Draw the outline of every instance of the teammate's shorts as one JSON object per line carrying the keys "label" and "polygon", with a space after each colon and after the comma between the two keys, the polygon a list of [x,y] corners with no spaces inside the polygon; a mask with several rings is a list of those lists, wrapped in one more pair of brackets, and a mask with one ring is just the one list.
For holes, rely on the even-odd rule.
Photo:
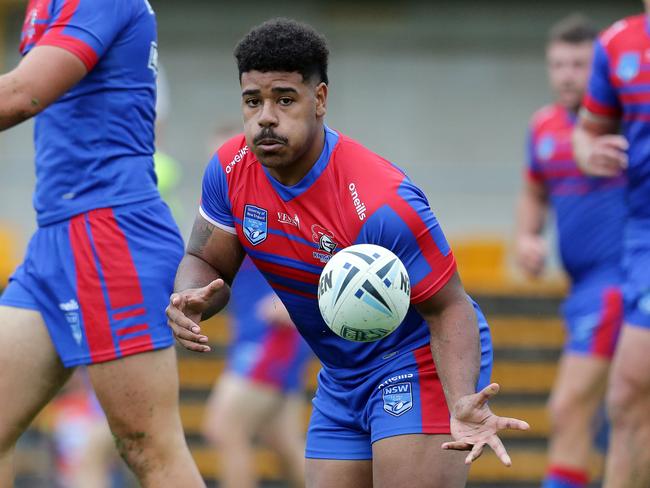
{"label": "teammate's shorts", "polygon": [[[313,403],[313,409],[307,437],[306,458],[349,460],[363,460],[372,459],[372,443],[387,437],[408,434],[450,434],[450,415],[440,380],[437,374],[429,344],[414,350],[400,355],[383,364],[370,374],[363,376],[355,385],[343,384],[321,369],[318,379],[318,388]],[[492,365],[492,349],[487,338],[487,347],[482,348],[481,366],[476,391],[490,384]],[[478,309],[479,321],[486,321]]]}
{"label": "teammate's shorts", "polygon": [[625,274],[624,296],[625,302],[625,323],[650,329],[650,221],[645,223],[649,226],[644,234],[644,239],[637,238],[636,241],[626,242],[624,253],[624,262],[623,266]]}
{"label": "teammate's shorts", "polygon": [[103,362],[142,352],[172,346],[174,337],[166,322],[165,309],[172,291],[175,273],[183,253],[183,243],[176,225],[166,204],[160,200],[153,201],[111,208],[96,209],[61,222],[39,228],[29,243],[24,261],[14,273],[0,301],[0,305],[36,310],[42,314],[52,340],[65,367]]}
{"label": "teammate's shorts", "polygon": [[587,287],[577,289],[570,295],[564,303],[562,309],[567,331],[567,336],[564,350],[571,353],[611,359],[615,350],[617,340],[623,320],[623,297],[620,287],[615,285],[591,285]]}
{"label": "teammate's shorts", "polygon": [[309,348],[296,329],[292,326],[269,326],[267,333],[257,342],[250,341],[235,343],[230,349],[228,361],[228,369],[235,374],[256,383],[271,387],[283,393],[290,393],[302,390],[304,386],[305,370],[309,360],[312,356]]}

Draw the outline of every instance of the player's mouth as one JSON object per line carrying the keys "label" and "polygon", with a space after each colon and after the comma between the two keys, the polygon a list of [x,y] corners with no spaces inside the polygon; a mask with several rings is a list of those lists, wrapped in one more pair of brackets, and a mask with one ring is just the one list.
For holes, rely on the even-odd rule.
{"label": "player's mouth", "polygon": [[257,142],[257,147],[267,152],[280,150],[279,149],[286,144],[283,141],[277,139],[265,138]]}

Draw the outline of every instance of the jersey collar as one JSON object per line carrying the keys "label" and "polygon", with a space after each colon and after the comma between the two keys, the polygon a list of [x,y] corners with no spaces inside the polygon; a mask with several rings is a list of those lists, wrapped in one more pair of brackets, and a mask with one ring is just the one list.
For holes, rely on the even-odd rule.
{"label": "jersey collar", "polygon": [[321,154],[316,162],[306,175],[297,183],[291,186],[285,186],[270,175],[266,167],[262,166],[267,178],[275,190],[284,202],[289,201],[299,196],[308,189],[315,182],[325,169],[329,163],[332,152],[338,141],[339,137],[338,133],[325,126],[325,140],[323,149]]}

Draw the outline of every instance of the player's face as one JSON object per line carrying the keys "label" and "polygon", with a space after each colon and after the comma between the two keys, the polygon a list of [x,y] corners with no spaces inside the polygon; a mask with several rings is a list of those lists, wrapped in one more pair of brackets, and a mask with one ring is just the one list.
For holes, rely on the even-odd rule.
{"label": "player's face", "polygon": [[261,163],[272,171],[273,176],[278,177],[284,183],[292,184],[290,174],[299,168],[309,169],[318,158],[322,150],[323,132],[323,120],[326,110],[327,85],[303,80],[302,75],[296,72],[268,72],[250,71],[242,74],[241,78],[242,98],[242,106],[246,139],[248,145]]}
{"label": "player's face", "polygon": [[547,49],[547,65],[550,84],[558,102],[565,107],[571,110],[578,110],[589,80],[593,50],[592,42],[586,42],[578,44],[573,44],[562,42],[552,42]]}

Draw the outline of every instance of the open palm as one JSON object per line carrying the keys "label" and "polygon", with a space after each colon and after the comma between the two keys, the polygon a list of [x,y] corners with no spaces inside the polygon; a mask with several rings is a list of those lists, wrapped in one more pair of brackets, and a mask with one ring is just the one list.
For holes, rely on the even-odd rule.
{"label": "open palm", "polygon": [[526,430],[530,427],[527,422],[517,419],[497,416],[490,410],[487,401],[499,392],[499,384],[492,383],[476,394],[467,395],[459,399],[454,408],[450,420],[451,434],[455,440],[442,445],[442,449],[459,450],[470,450],[465,460],[465,464],[470,464],[482,454],[484,448],[486,444],[491,447],[504,465],[508,466],[512,464],[511,460],[497,433],[503,429]]}

